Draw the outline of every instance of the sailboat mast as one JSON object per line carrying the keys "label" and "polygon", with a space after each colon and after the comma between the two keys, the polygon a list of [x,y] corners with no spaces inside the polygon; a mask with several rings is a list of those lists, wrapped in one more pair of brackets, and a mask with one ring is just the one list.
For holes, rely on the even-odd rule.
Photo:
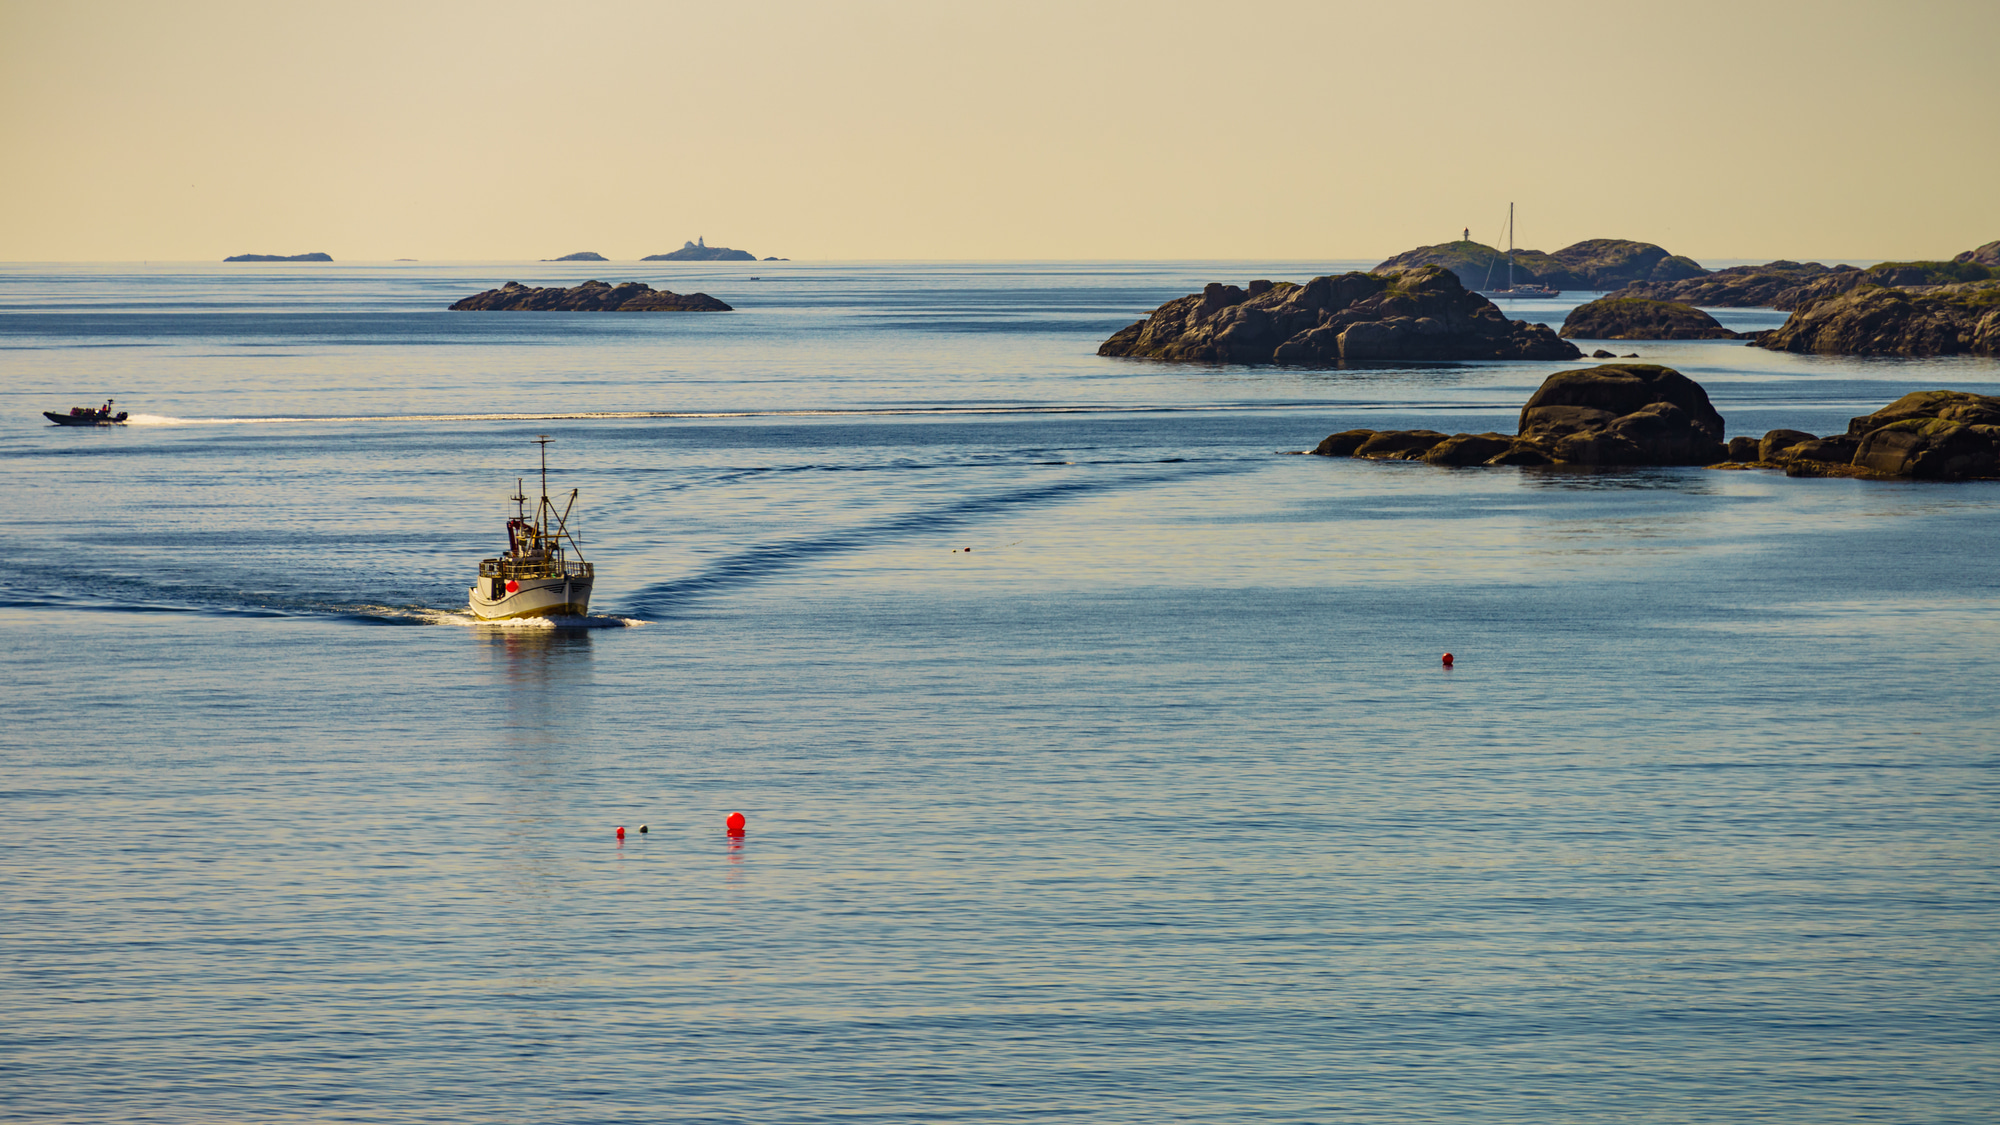
{"label": "sailboat mast", "polygon": [[1508,227],[1508,263],[1509,267],[1508,276],[1508,287],[1510,291],[1514,286],[1514,203],[1510,201]]}

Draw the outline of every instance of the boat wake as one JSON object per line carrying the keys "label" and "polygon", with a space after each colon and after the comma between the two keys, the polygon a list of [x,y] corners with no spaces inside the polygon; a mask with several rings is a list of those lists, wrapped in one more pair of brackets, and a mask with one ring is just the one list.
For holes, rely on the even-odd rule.
{"label": "boat wake", "polygon": [[571,629],[604,629],[637,627],[650,624],[642,619],[610,615],[561,616],[488,620],[473,615],[469,606],[456,610],[440,610],[418,607],[359,606],[353,616],[373,619],[378,623],[456,626],[469,628],[520,631],[541,631]]}

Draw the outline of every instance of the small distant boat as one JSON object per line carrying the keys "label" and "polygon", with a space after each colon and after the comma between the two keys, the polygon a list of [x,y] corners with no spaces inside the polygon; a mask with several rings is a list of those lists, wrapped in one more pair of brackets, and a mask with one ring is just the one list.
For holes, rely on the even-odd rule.
{"label": "small distant boat", "polygon": [[41,412],[49,421],[58,426],[105,426],[126,424],[129,413],[122,411],[113,414],[111,409],[116,400],[107,400],[103,406],[98,408],[73,407],[65,414],[52,411]]}
{"label": "small distant boat", "polygon": [[[1552,298],[1561,296],[1561,291],[1539,283],[1527,282],[1515,284],[1514,277],[1514,205],[1511,201],[1509,206],[1507,259],[1508,267],[1507,286],[1498,289],[1482,288],[1484,295],[1491,297],[1514,298]],[[1490,285],[1492,267],[1490,263],[1487,281]]]}
{"label": "small distant boat", "polygon": [[579,493],[574,488],[560,513],[549,497],[547,487],[546,445],[552,440],[544,435],[535,440],[541,447],[541,492],[535,516],[526,515],[524,486],[517,477],[516,516],[506,521],[510,549],[501,556],[480,561],[478,581],[469,589],[469,604],[474,617],[490,620],[586,615],[594,577],[592,564],[584,560],[566,522]]}

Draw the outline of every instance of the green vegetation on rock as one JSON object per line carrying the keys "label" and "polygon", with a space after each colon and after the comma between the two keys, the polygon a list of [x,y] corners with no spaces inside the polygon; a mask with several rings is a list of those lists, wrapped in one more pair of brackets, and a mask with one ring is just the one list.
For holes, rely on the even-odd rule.
{"label": "green vegetation on rock", "polygon": [[1582,305],[1571,311],[1558,334],[1565,338],[1629,340],[1738,339],[1738,334],[1722,326],[1709,314],[1683,303],[1611,295]]}

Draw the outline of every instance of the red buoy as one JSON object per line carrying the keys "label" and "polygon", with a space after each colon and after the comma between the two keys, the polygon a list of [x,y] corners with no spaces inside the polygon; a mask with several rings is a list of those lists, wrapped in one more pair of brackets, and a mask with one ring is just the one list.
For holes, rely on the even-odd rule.
{"label": "red buoy", "polygon": [[1447,668],[1452,667],[1454,663],[1454,659],[1451,653],[1447,652],[1442,655],[1442,665]]}
{"label": "red buoy", "polygon": [[616,830],[616,837],[621,840],[625,837],[625,830],[623,826],[619,826]]}
{"label": "red buoy", "polygon": [[518,592],[520,587],[517,581],[509,580],[506,584],[506,590],[510,593]]}
{"label": "red buoy", "polygon": [[731,836],[741,836],[745,834],[747,821],[743,814],[739,812],[733,812],[726,818],[726,831]]}

